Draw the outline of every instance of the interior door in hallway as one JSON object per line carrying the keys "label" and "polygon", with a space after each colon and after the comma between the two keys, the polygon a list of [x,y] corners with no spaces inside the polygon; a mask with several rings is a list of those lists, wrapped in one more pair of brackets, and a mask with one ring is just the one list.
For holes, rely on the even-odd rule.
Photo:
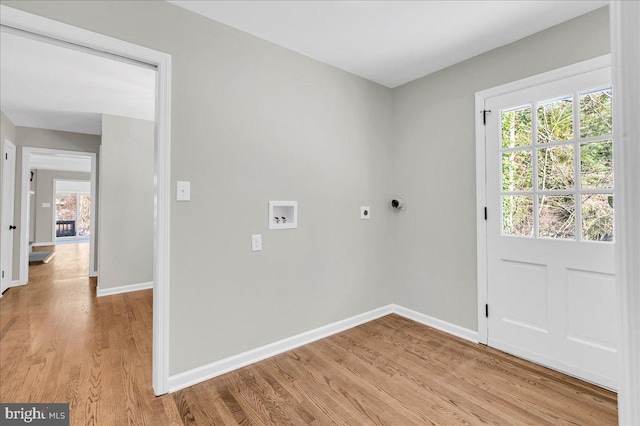
{"label": "interior door in hallway", "polygon": [[1,265],[0,286],[0,294],[6,290],[10,285],[12,280],[13,248],[15,231],[14,218],[15,171],[16,151],[15,145],[9,141],[5,139],[4,146],[2,181],[2,218],[1,222],[2,230],[2,235],[0,261]]}
{"label": "interior door in hallway", "polygon": [[544,84],[487,99],[484,108],[491,111],[486,122],[487,219],[488,345],[615,390],[618,365],[613,217],[614,206],[612,105],[609,67]]}

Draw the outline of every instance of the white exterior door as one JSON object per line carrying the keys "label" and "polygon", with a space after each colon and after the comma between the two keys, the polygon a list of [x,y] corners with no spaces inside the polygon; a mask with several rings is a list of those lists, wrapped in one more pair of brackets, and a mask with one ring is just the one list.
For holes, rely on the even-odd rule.
{"label": "white exterior door", "polygon": [[14,206],[16,149],[15,145],[5,139],[4,144],[2,183],[2,217],[1,221],[2,231],[2,235],[0,261],[1,265],[0,282],[0,294],[10,286],[12,279],[13,248],[15,231],[14,222]]}
{"label": "white exterior door", "polygon": [[488,345],[609,388],[616,389],[618,367],[616,293],[614,277],[613,182],[613,150],[610,69],[605,68],[487,99],[484,107],[488,111],[486,125],[487,262]]}

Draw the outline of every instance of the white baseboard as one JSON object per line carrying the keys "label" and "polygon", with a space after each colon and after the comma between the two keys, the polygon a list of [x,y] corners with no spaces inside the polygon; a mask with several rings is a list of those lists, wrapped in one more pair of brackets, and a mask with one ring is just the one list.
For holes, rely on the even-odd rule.
{"label": "white baseboard", "polygon": [[21,286],[25,285],[28,283],[24,280],[13,280],[9,286],[9,288]]}
{"label": "white baseboard", "polygon": [[181,373],[170,376],[168,380],[168,392],[174,392],[271,357],[349,329],[384,316],[393,313],[475,343],[478,343],[478,332],[393,304],[391,304],[324,326],[260,347]]}
{"label": "white baseboard", "polygon": [[475,331],[447,322],[398,305],[393,304],[392,307],[394,313],[417,322],[445,332],[472,342],[474,343],[478,343],[478,333]]}
{"label": "white baseboard", "polygon": [[35,243],[35,241],[32,245],[32,247],[50,246],[54,246],[57,244],[54,242],[39,242]]}
{"label": "white baseboard", "polygon": [[[22,280],[12,280],[11,282],[5,291],[5,292],[9,289],[14,287],[23,286],[27,284],[27,282]],[[3,293],[0,293],[0,298],[1,298]]]}
{"label": "white baseboard", "polygon": [[143,290],[149,289],[153,288],[153,282],[147,282],[145,283],[141,283],[111,288],[103,289],[100,288],[99,283],[97,290],[97,297],[109,296],[110,295],[125,293]]}
{"label": "white baseboard", "polygon": [[168,382],[169,393],[191,386],[237,369],[310,343],[357,326],[392,313],[392,304],[324,326],[236,355],[181,373],[170,376]]}

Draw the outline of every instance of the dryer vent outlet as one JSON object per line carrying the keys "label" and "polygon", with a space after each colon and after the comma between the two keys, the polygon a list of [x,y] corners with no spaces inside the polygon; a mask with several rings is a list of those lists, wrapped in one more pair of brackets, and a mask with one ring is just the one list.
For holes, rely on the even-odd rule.
{"label": "dryer vent outlet", "polygon": [[396,198],[391,201],[391,206],[395,209],[400,210],[404,210],[406,206],[405,201],[401,198]]}

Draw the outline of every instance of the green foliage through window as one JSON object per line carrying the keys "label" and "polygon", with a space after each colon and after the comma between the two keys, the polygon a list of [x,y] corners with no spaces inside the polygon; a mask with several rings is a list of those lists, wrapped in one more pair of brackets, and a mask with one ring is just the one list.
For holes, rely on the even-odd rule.
{"label": "green foliage through window", "polygon": [[612,97],[611,88],[603,90],[581,94],[580,99],[580,137],[582,138],[612,134]]}
{"label": "green foliage through window", "polygon": [[502,154],[502,187],[503,191],[522,191],[531,190],[532,186],[532,150],[524,150],[522,151],[513,151]]}
{"label": "green foliage through window", "polygon": [[582,196],[582,235],[584,240],[599,241],[612,241],[613,237],[614,215],[613,208],[609,202],[609,199],[613,194],[588,194]]}
{"label": "green foliage through window", "polygon": [[532,236],[533,232],[533,196],[502,196],[503,210],[503,233],[507,235]]}
{"label": "green foliage through window", "polygon": [[587,143],[583,144],[580,149],[580,159],[582,188],[596,189],[603,188],[613,188],[613,145],[611,140]]}
{"label": "green foliage through window", "polygon": [[541,190],[561,190],[574,188],[573,145],[562,145],[548,148],[543,148],[538,150],[538,188]]}
{"label": "green foliage through window", "polygon": [[506,148],[527,146],[532,144],[531,137],[531,107],[528,106],[523,108],[505,111],[502,111],[501,117],[502,141],[502,147]]}
{"label": "green foliage through window", "polygon": [[573,195],[561,195],[557,196],[539,196],[539,233],[541,237],[546,237],[564,239],[575,239],[575,204]]}
{"label": "green foliage through window", "polygon": [[[614,183],[612,127],[612,91],[610,87],[580,93],[576,100],[573,96],[539,102],[535,109],[537,136],[532,144],[532,104],[503,110],[500,117],[501,149],[502,231],[504,235],[533,236],[536,219],[539,238],[575,239],[578,232],[584,241],[613,241],[614,229],[613,189]],[[574,108],[578,109],[575,126],[580,129],[574,131]],[[534,176],[538,183],[534,189]]]}
{"label": "green foliage through window", "polygon": [[554,101],[542,103],[538,106],[537,113],[538,139],[538,143],[545,143],[559,141],[569,140],[573,138],[573,110],[572,97],[570,96],[565,98]]}

